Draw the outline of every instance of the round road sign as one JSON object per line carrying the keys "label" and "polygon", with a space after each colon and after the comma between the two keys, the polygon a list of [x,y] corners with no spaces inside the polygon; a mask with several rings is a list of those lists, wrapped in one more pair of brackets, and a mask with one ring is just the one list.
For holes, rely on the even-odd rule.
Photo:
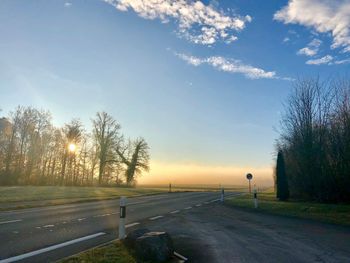
{"label": "round road sign", "polygon": [[250,180],[253,178],[253,175],[250,173],[249,172],[246,176],[247,179]]}

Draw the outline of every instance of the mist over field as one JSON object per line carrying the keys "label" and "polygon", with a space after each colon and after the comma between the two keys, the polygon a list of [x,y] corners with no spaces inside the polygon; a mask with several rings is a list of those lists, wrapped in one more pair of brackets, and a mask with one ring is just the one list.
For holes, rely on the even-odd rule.
{"label": "mist over field", "polygon": [[207,185],[216,185],[220,184],[225,185],[230,185],[241,186],[247,184],[246,173],[253,173],[255,184],[262,187],[273,186],[273,167],[245,167],[223,166],[214,166],[195,164],[173,164],[157,162],[151,162],[151,171],[138,179],[139,184],[167,184],[171,183],[174,184]]}

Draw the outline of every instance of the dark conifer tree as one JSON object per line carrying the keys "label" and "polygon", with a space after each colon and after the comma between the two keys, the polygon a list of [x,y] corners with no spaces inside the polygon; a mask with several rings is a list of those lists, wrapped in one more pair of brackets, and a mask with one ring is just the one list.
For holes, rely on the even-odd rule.
{"label": "dark conifer tree", "polygon": [[285,171],[285,167],[284,158],[281,150],[280,152],[279,150],[277,158],[276,170],[276,174],[277,194],[277,198],[281,201],[283,201],[288,200],[289,196],[289,190],[287,177]]}

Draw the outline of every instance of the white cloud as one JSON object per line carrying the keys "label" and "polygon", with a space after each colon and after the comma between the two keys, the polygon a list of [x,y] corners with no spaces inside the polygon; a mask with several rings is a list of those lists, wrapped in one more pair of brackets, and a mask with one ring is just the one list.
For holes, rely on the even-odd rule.
{"label": "white cloud", "polygon": [[69,2],[65,2],[64,5],[65,7],[69,7],[73,4]]}
{"label": "white cloud", "polygon": [[284,44],[285,43],[290,41],[290,38],[289,37],[285,37],[283,40]]}
{"label": "white cloud", "polygon": [[178,22],[178,34],[183,37],[194,43],[206,45],[214,44],[216,41],[221,40],[227,43],[230,43],[238,38],[233,33],[244,29],[247,22],[251,22],[252,18],[248,15],[244,17],[236,15],[227,15],[222,11],[217,10],[213,5],[205,5],[200,1],[180,0],[176,1],[172,0],[103,0],[112,5],[121,11],[125,11],[132,10],[145,19],[159,19],[165,23],[169,22],[169,19],[173,19]]}
{"label": "white cloud", "polygon": [[309,27],[319,33],[331,33],[333,40],[332,48],[342,48],[344,52],[350,52],[350,0],[289,0],[289,4],[274,14],[274,19],[285,23],[286,24],[298,24]]}
{"label": "white cloud", "polygon": [[350,58],[348,58],[346,59],[334,61],[334,64],[338,64],[336,65],[343,64],[349,64],[350,62]]}
{"label": "white cloud", "polygon": [[313,49],[308,48],[310,47],[306,47],[301,49],[296,53],[299,55],[313,56],[317,54],[317,51]]}
{"label": "white cloud", "polygon": [[318,39],[317,40],[316,38],[312,40],[312,41],[307,45],[311,47],[318,48],[322,43],[322,41]]}
{"label": "white cloud", "polygon": [[306,64],[311,65],[316,65],[327,64],[333,60],[333,57],[331,55],[327,55],[323,57],[318,59],[314,59],[306,61]]}
{"label": "white cloud", "polygon": [[266,71],[260,68],[254,67],[250,65],[245,65],[239,60],[229,59],[219,56],[213,56],[205,58],[201,58],[181,53],[176,53],[174,54],[191,65],[198,66],[204,64],[209,65],[221,71],[232,73],[237,73],[242,74],[248,78],[253,79],[260,79],[264,78],[269,79],[274,79],[293,80],[288,78],[282,78],[277,76],[275,71]]}
{"label": "white cloud", "polygon": [[307,46],[299,50],[297,53],[299,55],[313,56],[316,55],[319,49],[320,44],[321,46],[322,41],[318,39],[313,39]]}

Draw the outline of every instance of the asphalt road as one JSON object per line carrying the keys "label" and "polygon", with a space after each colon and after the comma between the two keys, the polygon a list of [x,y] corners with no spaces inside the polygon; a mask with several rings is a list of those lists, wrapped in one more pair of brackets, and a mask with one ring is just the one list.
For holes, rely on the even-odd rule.
{"label": "asphalt road", "polygon": [[214,202],[208,206],[195,207],[172,216],[164,218],[156,222],[147,222],[142,226],[154,231],[167,231],[172,237],[176,251],[188,258],[190,263],[310,263],[315,262],[350,263],[350,228],[313,221],[281,216],[270,215],[258,212],[229,207],[218,202]]}
{"label": "asphalt road", "polygon": [[[21,210],[0,213],[0,263],[19,261],[22,262],[51,262],[108,241],[115,239],[117,237],[119,218],[119,200],[104,201],[56,206]],[[137,227],[137,225],[159,220],[160,219],[174,216],[182,211],[188,211],[200,204],[205,205],[209,205],[218,200],[220,194],[216,192],[197,192],[192,193],[175,193],[133,198],[128,199],[127,214],[126,223],[128,228]],[[228,193],[234,195],[238,193]]]}
{"label": "asphalt road", "polygon": [[[350,228],[301,219],[271,215],[229,207],[219,202],[219,193],[177,193],[131,198],[127,210],[127,232],[138,227],[145,227],[153,231],[167,231],[172,237],[176,251],[185,256],[193,263],[237,263],[244,262],[275,263],[319,262],[350,263]],[[0,263],[9,262],[19,258],[23,262],[51,262],[116,238],[118,229],[119,212],[118,200],[96,202],[32,209],[0,213]],[[231,196],[239,193],[230,193]]]}

